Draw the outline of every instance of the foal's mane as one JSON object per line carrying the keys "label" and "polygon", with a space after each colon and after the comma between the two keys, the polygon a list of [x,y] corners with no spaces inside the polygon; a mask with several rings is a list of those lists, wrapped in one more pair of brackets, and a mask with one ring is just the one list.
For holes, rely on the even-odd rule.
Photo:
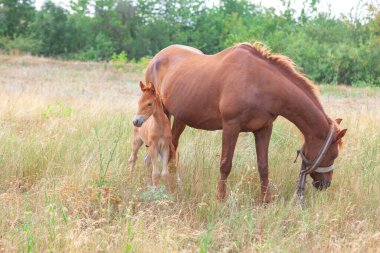
{"label": "foal's mane", "polygon": [[156,97],[159,101],[161,106],[163,107],[163,101],[164,99],[162,95],[158,86],[152,82],[149,82],[149,84],[153,86],[155,90]]}
{"label": "foal's mane", "polygon": [[243,48],[248,50],[254,55],[258,57],[271,63],[281,69],[286,75],[290,79],[313,101],[315,105],[319,108],[325,113],[323,108],[319,99],[319,93],[318,89],[308,78],[298,71],[296,69],[296,65],[291,59],[286,56],[279,54],[272,54],[270,50],[258,42],[252,44],[245,42],[243,43],[235,44],[234,48]]}

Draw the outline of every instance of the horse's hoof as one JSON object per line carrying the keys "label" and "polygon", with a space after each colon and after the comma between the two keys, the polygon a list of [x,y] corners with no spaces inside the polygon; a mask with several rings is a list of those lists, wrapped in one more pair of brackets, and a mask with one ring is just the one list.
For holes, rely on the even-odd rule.
{"label": "horse's hoof", "polygon": [[225,202],[226,198],[226,193],[224,193],[218,192],[216,196],[217,200],[220,202]]}
{"label": "horse's hoof", "polygon": [[216,198],[221,202],[223,202],[226,198],[226,187],[227,189],[225,182],[226,181],[219,181],[217,189],[217,194]]}
{"label": "horse's hoof", "polygon": [[267,194],[262,195],[262,203],[264,204],[268,204],[274,201],[275,199],[276,198],[269,193],[265,193]]}

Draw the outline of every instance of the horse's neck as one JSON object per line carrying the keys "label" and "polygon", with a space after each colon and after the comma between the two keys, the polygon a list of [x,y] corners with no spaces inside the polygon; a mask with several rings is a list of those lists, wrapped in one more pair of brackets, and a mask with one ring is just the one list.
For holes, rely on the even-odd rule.
{"label": "horse's neck", "polygon": [[305,143],[310,143],[318,141],[324,141],[329,132],[330,126],[330,122],[322,108],[318,107],[310,98],[301,91],[296,88],[294,93],[291,94],[295,96],[286,100],[285,105],[281,110],[280,115],[286,118],[297,126],[297,127],[303,134],[305,138]]}

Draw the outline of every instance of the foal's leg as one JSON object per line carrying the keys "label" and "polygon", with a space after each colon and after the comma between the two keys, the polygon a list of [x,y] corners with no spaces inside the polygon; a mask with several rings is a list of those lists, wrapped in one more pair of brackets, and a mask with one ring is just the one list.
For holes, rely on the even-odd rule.
{"label": "foal's leg", "polygon": [[171,173],[171,171],[169,171],[169,160],[170,150],[169,146],[170,144],[168,143],[166,148],[163,149],[160,154],[161,154],[162,166],[162,173],[161,175],[166,185],[170,190],[170,191],[174,191],[175,183],[175,173]]}
{"label": "foal's leg", "polygon": [[231,124],[225,123],[223,124],[222,143],[222,152],[220,166],[220,179],[218,183],[218,188],[217,199],[221,200],[225,199],[226,193],[226,184],[227,178],[231,170],[233,157],[236,144],[240,131],[240,126],[236,124]]}
{"label": "foal's leg", "polygon": [[260,177],[261,184],[261,188],[262,202],[266,203],[270,202],[271,198],[270,190],[268,184],[269,183],[268,178],[269,173],[268,170],[268,151],[272,130],[272,123],[270,126],[266,127],[254,132],[255,138],[256,149],[258,169]]}
{"label": "foal's leg", "polygon": [[132,153],[129,159],[129,163],[131,163],[131,167],[134,168],[137,158],[137,153],[140,147],[142,146],[143,142],[141,139],[138,135],[138,130],[134,129],[134,139],[132,149]]}
{"label": "foal's leg", "polygon": [[160,174],[164,177],[165,177],[169,174],[168,167],[169,153],[169,151],[170,153],[169,148],[165,148],[160,152],[162,163],[162,174]]}
{"label": "foal's leg", "polygon": [[148,148],[150,159],[151,159],[151,163],[153,168],[152,173],[152,181],[153,185],[157,186],[159,182],[160,172],[157,162],[158,158],[158,151],[156,145],[152,145]]}
{"label": "foal's leg", "polygon": [[151,159],[148,151],[145,155],[144,160],[145,165],[148,170],[151,164]]}

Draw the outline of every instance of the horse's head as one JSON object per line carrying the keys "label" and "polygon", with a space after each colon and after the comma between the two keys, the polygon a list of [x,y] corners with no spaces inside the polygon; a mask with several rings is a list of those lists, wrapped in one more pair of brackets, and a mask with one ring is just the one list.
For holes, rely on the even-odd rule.
{"label": "horse's head", "polygon": [[159,106],[159,99],[157,93],[153,84],[149,83],[146,85],[140,81],[140,86],[142,93],[140,98],[138,102],[138,107],[137,112],[133,120],[133,122],[134,126],[139,127],[157,110],[157,106]]}
{"label": "horse's head", "polygon": [[[309,173],[313,180],[313,186],[319,190],[323,190],[329,187],[331,183],[333,174],[333,165],[335,160],[338,156],[343,143],[342,139],[346,133],[347,129],[340,129],[339,125],[342,119],[336,119],[333,123],[334,130],[331,141],[330,145],[326,147],[326,151],[322,157],[320,162],[317,168],[313,172]],[[302,152],[304,155],[304,157],[316,157],[316,159],[321,150],[321,146],[309,145],[311,146],[304,145]]]}

